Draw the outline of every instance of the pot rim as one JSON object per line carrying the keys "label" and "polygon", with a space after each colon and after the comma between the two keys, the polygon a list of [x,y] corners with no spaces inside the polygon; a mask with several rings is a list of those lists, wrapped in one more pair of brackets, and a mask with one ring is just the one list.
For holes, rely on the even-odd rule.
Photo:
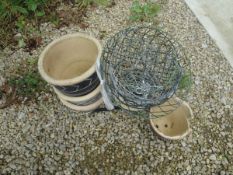
{"label": "pot rim", "polygon": [[46,53],[55,45],[60,42],[70,38],[76,37],[80,37],[91,40],[93,42],[96,44],[98,51],[98,53],[96,59],[97,60],[101,57],[102,51],[102,47],[99,41],[93,37],[87,34],[81,33],[74,33],[72,34],[68,34],[56,39],[46,46],[42,52],[39,57],[38,64],[38,68],[39,72],[43,78],[44,80],[53,85],[62,86],[67,86],[76,84],[86,79],[92,75],[96,70],[96,62],[85,72],[80,76],[78,76],[74,78],[62,80],[56,80],[47,74],[45,70],[44,69],[43,64]]}
{"label": "pot rim", "polygon": [[93,91],[86,95],[77,97],[66,96],[66,95],[62,93],[54,87],[53,88],[58,97],[64,100],[71,102],[82,102],[90,99],[98,95],[101,91],[101,85],[97,86],[97,88],[93,90]]}
{"label": "pot rim", "polygon": [[[152,128],[157,134],[166,139],[171,140],[179,140],[183,138],[189,134],[191,132],[190,125],[187,115],[185,118],[188,126],[187,130],[182,134],[181,135],[171,136],[166,135],[158,130],[155,126],[153,121],[157,119],[150,119],[150,124]],[[181,105],[183,105],[188,108],[188,109],[190,113],[191,117],[193,117],[193,112],[188,103],[184,101],[183,101]],[[180,100],[180,99],[176,97],[176,98]]]}
{"label": "pot rim", "polygon": [[103,102],[103,99],[101,98],[94,103],[91,104],[86,106],[79,106],[68,102],[60,98],[59,98],[60,100],[63,104],[64,105],[71,109],[72,109],[78,112],[86,112],[94,110],[100,106]]}

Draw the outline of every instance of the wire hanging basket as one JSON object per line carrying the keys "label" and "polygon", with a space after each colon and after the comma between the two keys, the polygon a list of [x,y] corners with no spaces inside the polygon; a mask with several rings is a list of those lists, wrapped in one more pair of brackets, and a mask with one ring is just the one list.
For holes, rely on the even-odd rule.
{"label": "wire hanging basket", "polygon": [[[114,105],[130,111],[146,111],[150,112],[150,108],[154,106],[159,106],[163,104],[175,94],[179,86],[182,81],[189,63],[186,61],[186,57],[181,50],[181,46],[170,37],[169,35],[154,27],[148,26],[133,26],[119,32],[109,39],[106,44],[100,62],[101,75],[105,81],[104,87]],[[179,102],[172,101],[170,111],[179,105]],[[161,114],[160,110],[152,116],[158,117],[157,114]],[[183,90],[180,94],[184,94]]]}

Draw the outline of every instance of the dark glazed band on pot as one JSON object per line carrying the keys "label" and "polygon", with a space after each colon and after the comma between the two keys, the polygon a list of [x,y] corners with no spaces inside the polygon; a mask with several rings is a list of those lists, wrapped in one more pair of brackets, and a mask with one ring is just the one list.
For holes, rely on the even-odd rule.
{"label": "dark glazed band on pot", "polygon": [[90,77],[83,81],[74,85],[68,86],[55,86],[55,88],[65,95],[75,97],[77,97],[85,95],[91,92],[95,89],[96,89],[100,82],[96,73],[95,71],[95,73],[90,76]]}

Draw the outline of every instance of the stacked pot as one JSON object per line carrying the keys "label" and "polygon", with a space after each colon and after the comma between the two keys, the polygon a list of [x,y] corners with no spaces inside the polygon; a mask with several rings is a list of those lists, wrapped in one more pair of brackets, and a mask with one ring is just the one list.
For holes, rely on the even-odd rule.
{"label": "stacked pot", "polygon": [[102,104],[102,100],[100,82],[97,75],[96,70],[96,60],[100,58],[102,52],[102,48],[99,42],[94,38],[86,34],[78,33],[74,34],[66,35],[54,41],[47,46],[44,50],[40,56],[38,63],[38,68],[41,75],[45,81],[52,85],[54,90],[58,97],[64,105],[68,107],[77,111],[91,111],[96,109]]}

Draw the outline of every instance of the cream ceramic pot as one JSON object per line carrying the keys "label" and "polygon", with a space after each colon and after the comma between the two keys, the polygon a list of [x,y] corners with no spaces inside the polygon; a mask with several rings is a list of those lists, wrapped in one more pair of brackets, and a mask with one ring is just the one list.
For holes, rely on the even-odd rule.
{"label": "cream ceramic pot", "polygon": [[39,71],[44,80],[51,84],[58,90],[65,95],[74,97],[83,96],[87,94],[96,89],[100,82],[97,76],[95,66],[96,68],[96,60],[100,57],[102,52],[102,48],[99,42],[94,38],[88,35],[80,33],[66,35],[54,41],[47,46],[39,57],[38,66]]}
{"label": "cream ceramic pot", "polygon": [[[162,137],[166,139],[175,140],[181,139],[185,137],[191,130],[190,129],[188,118],[192,117],[193,115],[192,111],[188,104],[187,103],[183,101],[180,105],[180,106],[176,108],[173,112],[169,113],[169,114],[159,118],[152,118],[150,119],[150,123],[154,131]],[[158,110],[156,109],[151,108],[151,112],[153,113],[153,110]]]}
{"label": "cream ceramic pot", "polygon": [[102,97],[101,92],[101,86],[100,84],[97,88],[88,94],[83,96],[75,97],[73,97],[67,96],[60,92],[55,88],[54,89],[55,92],[59,98],[66,101],[76,105],[82,106],[89,105],[96,102],[97,101]]}
{"label": "cream ceramic pot", "polygon": [[71,109],[72,109],[78,112],[87,112],[92,111],[96,109],[103,103],[103,99],[101,98],[99,99],[95,102],[88,105],[82,106],[76,105],[65,100],[61,99],[60,99],[63,104],[64,105]]}

